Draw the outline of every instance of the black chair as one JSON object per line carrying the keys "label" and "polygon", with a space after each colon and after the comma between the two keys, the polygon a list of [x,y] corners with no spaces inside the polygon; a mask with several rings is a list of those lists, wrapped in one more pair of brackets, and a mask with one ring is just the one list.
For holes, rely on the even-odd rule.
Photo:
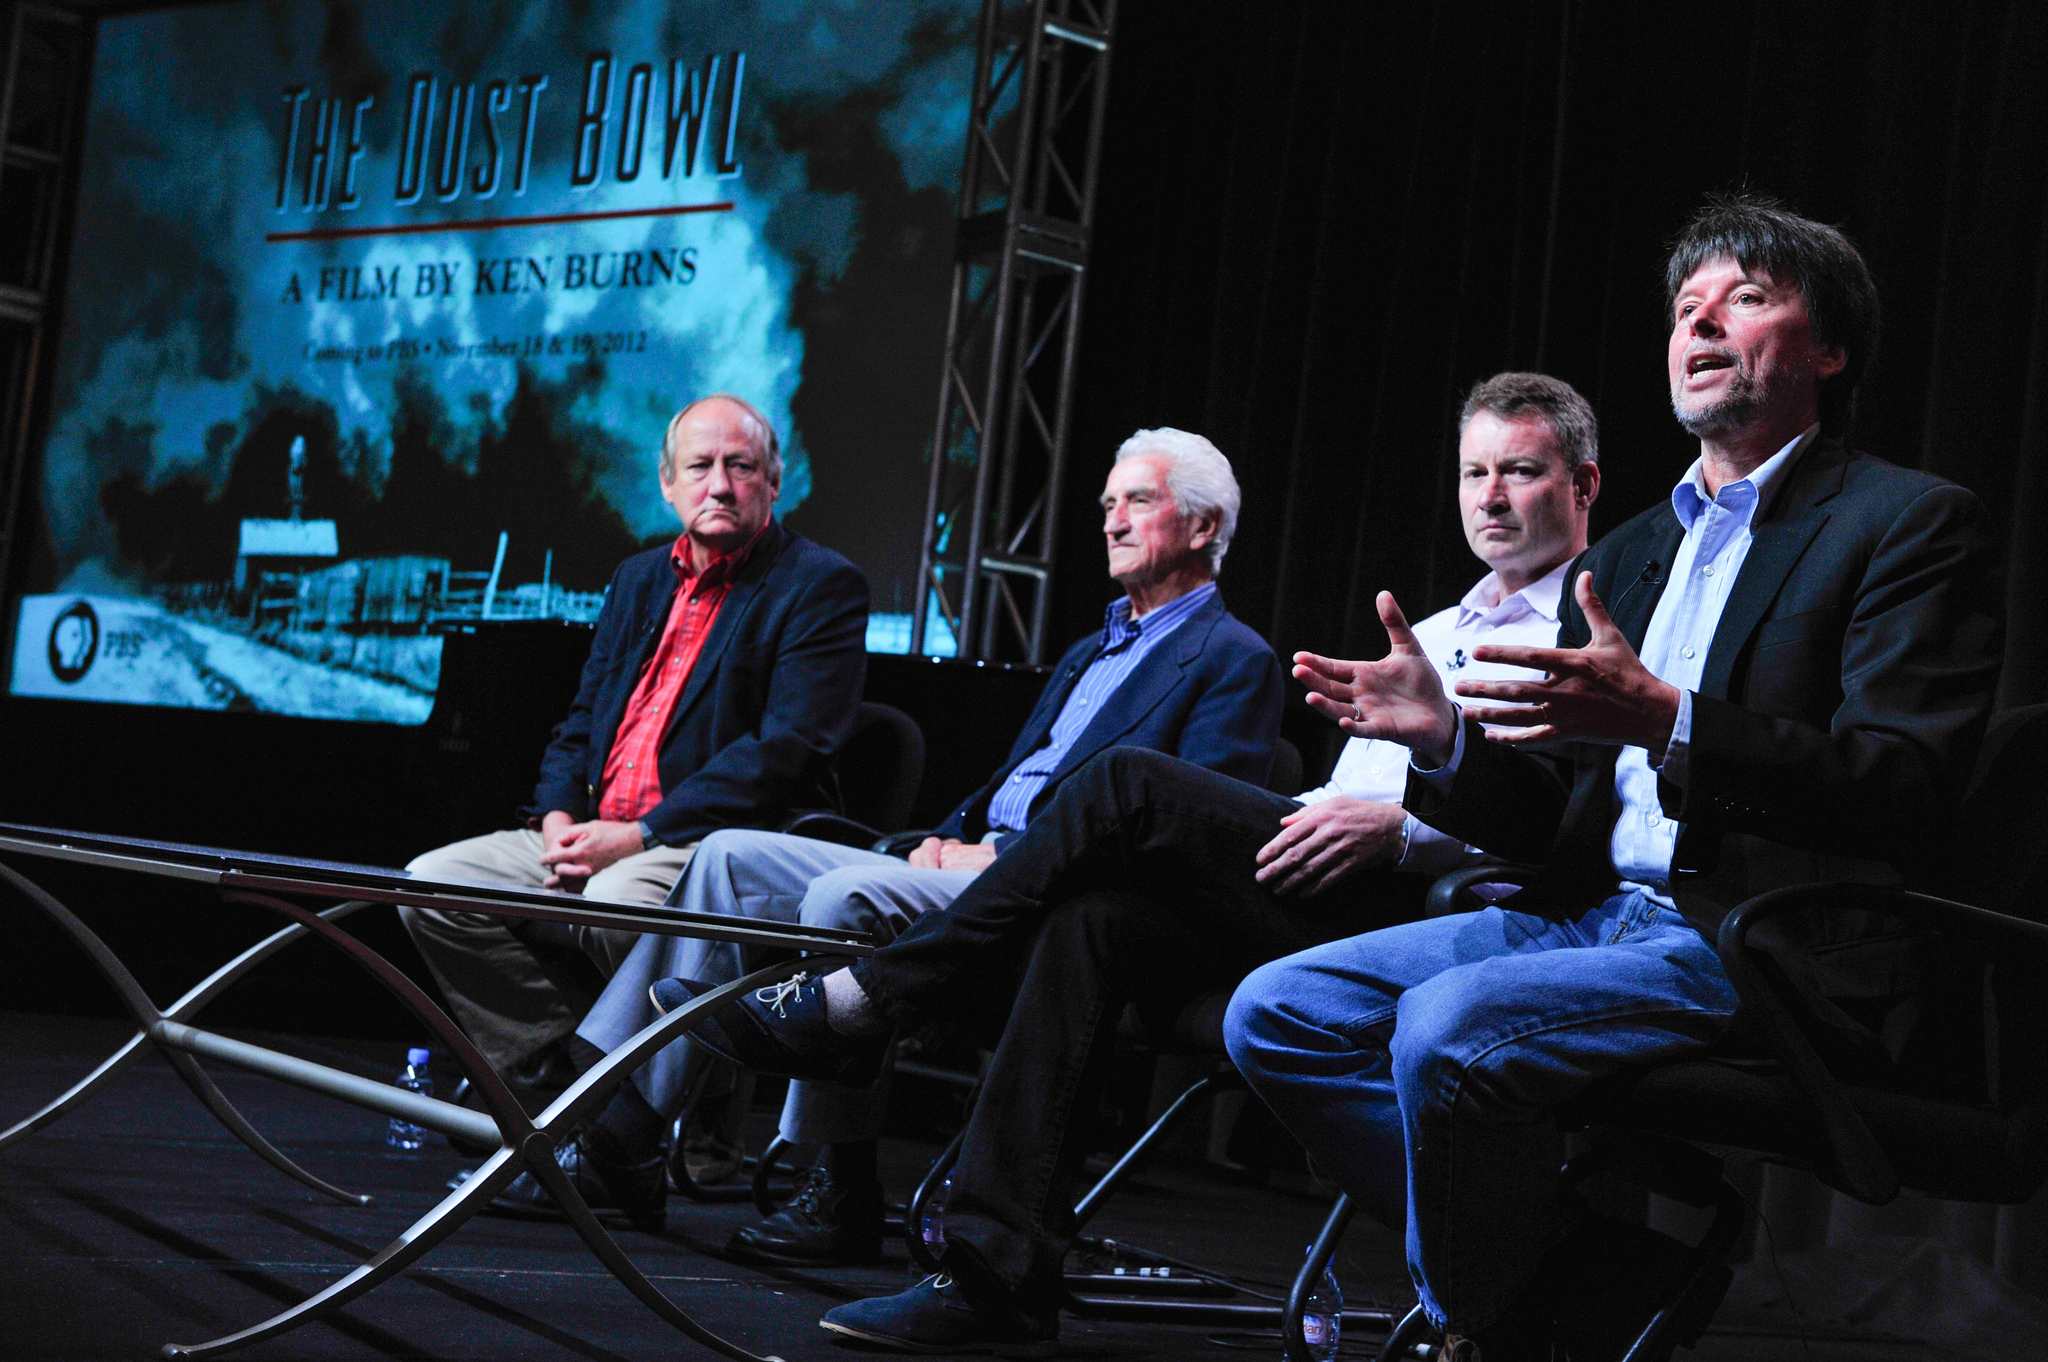
{"label": "black chair", "polygon": [[783,832],[863,848],[905,827],[921,786],[926,758],[926,740],[917,722],[898,708],[865,700],[860,704],[853,732],[833,763],[843,812],[808,811],[795,814],[778,829]]}
{"label": "black chair", "polygon": [[[1728,1039],[1711,1055],[1606,1079],[1559,1111],[1565,1128],[1585,1131],[1592,1147],[1565,1167],[1568,1185],[1603,1171],[1714,1215],[1702,1239],[1668,1267],[1648,1320],[1613,1320],[1562,1302],[1560,1326],[1577,1341],[1574,1356],[1660,1362],[1704,1332],[1730,1283],[1725,1257],[1741,1231],[1746,1208],[1711,1145],[1810,1171],[1827,1185],[1868,1204],[1885,1204],[1907,1188],[1945,1199],[2011,1204],[2027,1200],[2048,1180],[2048,1092],[2038,1060],[2048,1044],[2048,909],[2040,894],[2048,867],[2048,802],[2037,790],[2048,745],[2048,704],[2004,713],[1993,721],[1971,789],[1952,830],[1953,857],[1915,877],[1917,890],[1829,882],[1778,889],[1742,903],[1723,921],[1716,947],[1741,1002]],[[1390,1339],[1386,1359],[1422,1333],[1419,1315],[1410,1315]],[[1976,905],[1922,891],[1951,885],[1979,897]]]}

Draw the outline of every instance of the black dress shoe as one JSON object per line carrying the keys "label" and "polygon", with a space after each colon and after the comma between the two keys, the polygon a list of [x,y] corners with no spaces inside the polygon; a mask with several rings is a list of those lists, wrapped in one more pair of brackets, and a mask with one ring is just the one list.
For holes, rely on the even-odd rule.
{"label": "black dress shoe", "polygon": [[[606,1158],[594,1147],[593,1137],[587,1133],[556,1148],[555,1159],[591,1210],[618,1210],[636,1228],[655,1233],[664,1228],[667,1188],[665,1160],[659,1155],[642,1163],[631,1164]],[[490,1210],[528,1217],[566,1219],[543,1184],[530,1172],[523,1172],[489,1203]]]}
{"label": "black dress shoe", "polygon": [[882,1187],[875,1179],[850,1185],[839,1182],[822,1162],[808,1171],[786,1207],[756,1224],[740,1226],[730,1236],[725,1250],[734,1257],[800,1266],[821,1266],[872,1263],[881,1257],[884,1209]]}
{"label": "black dress shoe", "polygon": [[[760,988],[741,995],[696,1026],[690,1037],[719,1055],[756,1072],[783,1077],[864,1086],[875,1080],[888,1048],[888,1036],[849,1038],[827,1024],[823,978],[800,972],[782,984]],[[720,986],[679,978],[658,981],[650,987],[650,999],[664,1015]]]}

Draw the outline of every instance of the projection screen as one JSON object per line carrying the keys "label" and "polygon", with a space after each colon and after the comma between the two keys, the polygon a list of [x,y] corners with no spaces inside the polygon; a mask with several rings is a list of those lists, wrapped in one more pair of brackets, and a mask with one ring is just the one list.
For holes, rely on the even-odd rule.
{"label": "projection screen", "polygon": [[973,58],[973,0],[625,0],[582,6],[537,0],[268,0],[112,17],[99,28],[41,488],[39,553],[13,617],[10,687],[14,694],[418,724],[432,707],[445,634],[486,620],[592,619],[618,560],[678,532],[656,483],[655,458],[669,416],[690,398],[721,389],[749,397],[777,423],[787,452],[779,515],[859,563],[875,588],[870,648],[901,652],[907,638]]}

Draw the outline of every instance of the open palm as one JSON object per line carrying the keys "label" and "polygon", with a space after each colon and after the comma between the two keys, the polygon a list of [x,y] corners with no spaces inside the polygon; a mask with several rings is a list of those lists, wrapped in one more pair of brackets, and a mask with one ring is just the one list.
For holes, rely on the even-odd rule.
{"label": "open palm", "polygon": [[1412,749],[1431,766],[1447,761],[1456,735],[1460,712],[1444,691],[1438,672],[1420,647],[1392,594],[1382,591],[1375,602],[1391,646],[1385,658],[1367,663],[1326,658],[1306,652],[1295,654],[1292,674],[1308,688],[1307,703],[1353,736],[1386,740]]}

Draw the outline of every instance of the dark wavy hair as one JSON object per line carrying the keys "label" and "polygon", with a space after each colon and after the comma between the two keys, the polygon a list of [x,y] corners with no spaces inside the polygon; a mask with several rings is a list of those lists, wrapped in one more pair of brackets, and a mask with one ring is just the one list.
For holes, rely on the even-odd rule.
{"label": "dark wavy hair", "polygon": [[1665,271],[1665,322],[1669,327],[1678,292],[1690,275],[1709,262],[1724,259],[1800,290],[1817,338],[1824,347],[1842,346],[1848,360],[1843,371],[1818,385],[1819,415],[1823,431],[1834,436],[1846,432],[1852,422],[1856,389],[1876,351],[1881,324],[1876,286],[1861,253],[1840,229],[1797,215],[1772,196],[1743,192],[1711,196],[1673,241]]}

